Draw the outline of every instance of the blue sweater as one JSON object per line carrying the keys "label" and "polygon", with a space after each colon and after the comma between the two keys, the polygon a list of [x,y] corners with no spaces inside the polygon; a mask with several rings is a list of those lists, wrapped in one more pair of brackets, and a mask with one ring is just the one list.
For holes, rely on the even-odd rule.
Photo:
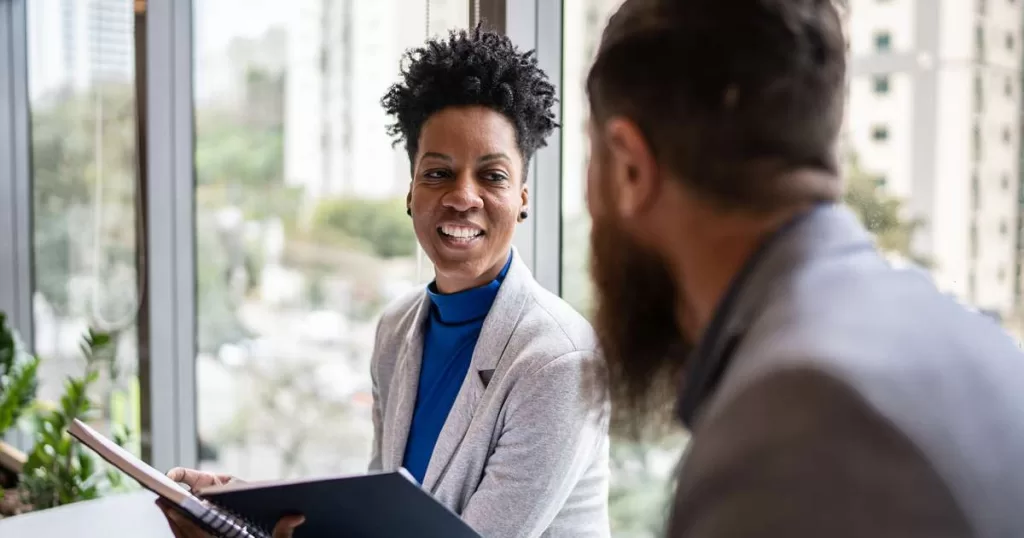
{"label": "blue sweater", "polygon": [[423,352],[415,407],[405,450],[403,467],[422,483],[438,437],[469,370],[473,352],[485,318],[488,313],[511,263],[511,254],[507,263],[495,280],[483,286],[452,294],[440,294],[432,283],[427,290],[432,306],[425,328]]}

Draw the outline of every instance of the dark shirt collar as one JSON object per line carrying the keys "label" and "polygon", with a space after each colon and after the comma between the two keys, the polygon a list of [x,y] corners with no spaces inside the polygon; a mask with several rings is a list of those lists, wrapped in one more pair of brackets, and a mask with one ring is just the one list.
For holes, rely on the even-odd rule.
{"label": "dark shirt collar", "polygon": [[460,324],[484,318],[490,310],[501,284],[504,280],[510,267],[513,255],[510,253],[506,263],[497,277],[485,285],[451,294],[443,294],[438,292],[434,281],[427,288],[427,293],[433,305],[433,311],[438,317],[440,321],[446,324]]}
{"label": "dark shirt collar", "polygon": [[769,286],[793,272],[797,265],[827,250],[839,247],[873,248],[870,237],[853,214],[837,204],[822,204],[792,219],[767,238],[747,261],[728,288],[693,352],[687,359],[687,366],[676,408],[677,416],[686,427],[692,429],[695,418],[701,406],[714,391],[744,333],[752,315],[764,300]]}

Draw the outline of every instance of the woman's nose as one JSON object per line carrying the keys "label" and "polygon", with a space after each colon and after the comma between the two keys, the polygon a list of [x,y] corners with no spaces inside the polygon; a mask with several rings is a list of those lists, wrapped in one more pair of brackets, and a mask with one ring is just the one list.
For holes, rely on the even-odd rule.
{"label": "woman's nose", "polygon": [[459,212],[463,212],[477,209],[482,207],[482,198],[479,191],[479,185],[473,176],[469,173],[463,173],[451,184],[451,188],[445,195],[442,201],[445,206]]}

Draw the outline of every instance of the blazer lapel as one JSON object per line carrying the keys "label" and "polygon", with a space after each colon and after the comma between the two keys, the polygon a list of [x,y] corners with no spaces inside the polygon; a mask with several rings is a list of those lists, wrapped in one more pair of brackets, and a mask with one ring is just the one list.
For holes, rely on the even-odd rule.
{"label": "blazer lapel", "polygon": [[385,424],[382,442],[382,465],[385,470],[395,470],[402,466],[418,390],[418,384],[422,359],[424,322],[429,311],[429,300],[425,292],[415,311],[412,324],[400,349],[395,373],[391,381],[389,401],[385,413]]}
{"label": "blazer lapel", "polygon": [[520,260],[517,252],[513,251],[513,261],[482,327],[471,361],[470,368],[439,436],[426,471],[423,487],[432,493],[436,489],[471,424],[479,400],[485,392],[486,388],[492,381],[491,377],[501,375],[496,369],[509,340],[523,313],[533,280],[528,268]]}

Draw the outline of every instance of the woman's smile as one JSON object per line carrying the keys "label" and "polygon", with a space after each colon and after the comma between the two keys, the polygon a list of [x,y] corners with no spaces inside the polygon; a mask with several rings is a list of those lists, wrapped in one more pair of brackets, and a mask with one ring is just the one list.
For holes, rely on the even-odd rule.
{"label": "woman's smile", "polygon": [[463,224],[445,223],[438,226],[437,230],[440,236],[449,242],[460,245],[468,245],[483,237],[485,233],[481,227],[469,223]]}

